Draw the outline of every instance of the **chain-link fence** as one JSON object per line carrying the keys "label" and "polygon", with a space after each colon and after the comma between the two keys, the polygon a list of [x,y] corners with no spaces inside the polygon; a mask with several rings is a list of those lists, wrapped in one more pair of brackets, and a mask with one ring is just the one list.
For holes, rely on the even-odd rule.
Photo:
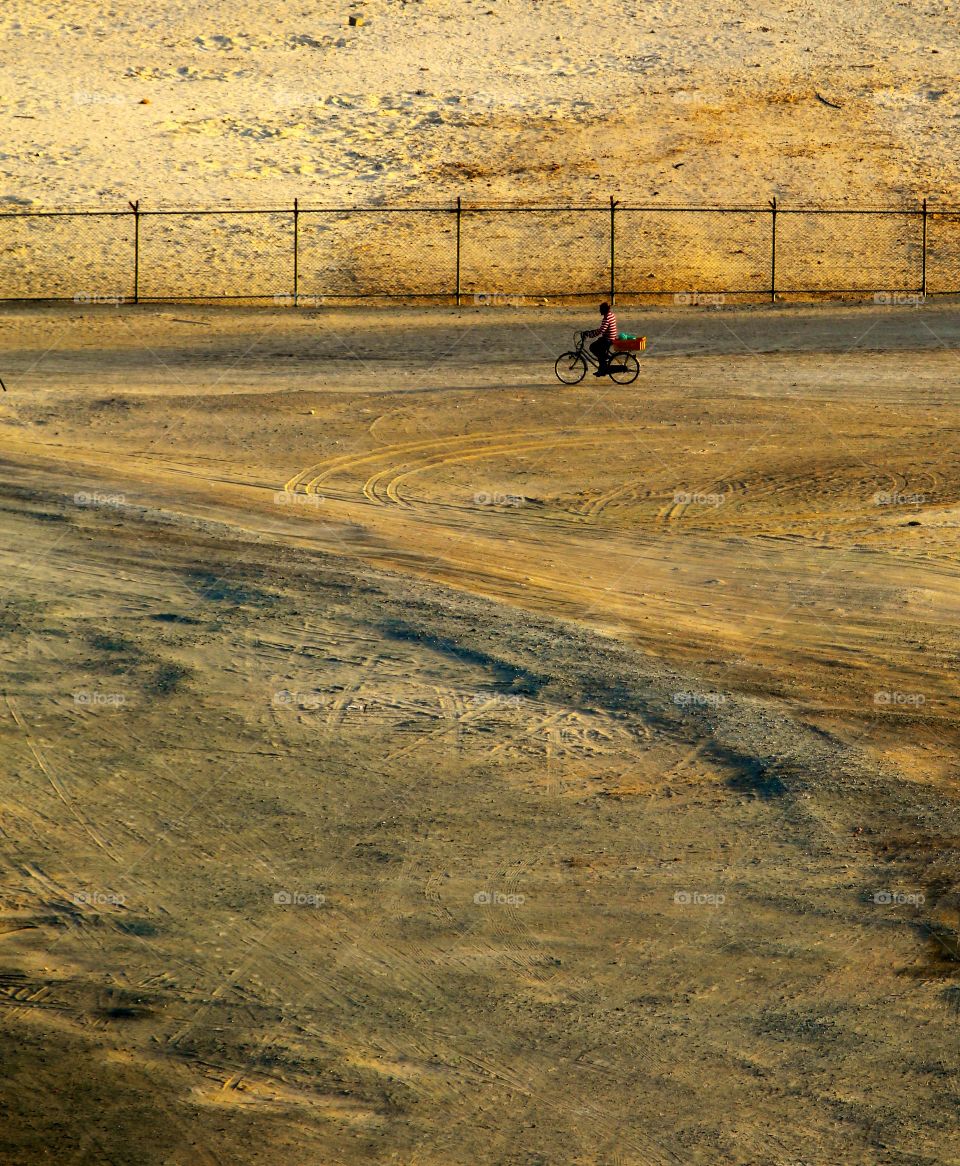
{"label": "chain-link fence", "polygon": [[802,292],[845,292],[858,293],[884,291],[921,292],[924,278],[922,258],[923,215],[912,212],[879,211],[817,212],[780,210],[777,223],[776,287],[782,296]]}
{"label": "chain-link fence", "polygon": [[461,210],[460,220],[460,291],[476,302],[494,303],[525,297],[556,299],[609,294],[610,287],[610,212],[604,208],[554,208],[498,209],[471,208]]}
{"label": "chain-link fence", "polygon": [[288,212],[201,212],[169,212],[138,215],[137,284],[136,297],[141,300],[263,299],[292,293],[293,240]]}
{"label": "chain-link fence", "polygon": [[771,289],[772,216],[770,211],[734,209],[726,210],[691,209],[662,212],[647,209],[615,208],[615,281],[621,300],[656,295],[731,295],[762,296]]}
{"label": "chain-link fence", "polygon": [[625,206],[615,202],[587,207],[473,207],[458,201],[445,207],[325,209],[299,206],[261,210],[145,210],[133,202],[127,211],[52,212],[30,211],[0,213],[0,299],[105,302],[248,300],[306,305],[369,299],[499,304],[607,297],[622,303],[672,298],[682,303],[715,302],[718,297],[768,300],[870,294],[922,296],[960,292],[960,209],[922,204],[906,208],[797,208],[778,205],[721,208]]}
{"label": "chain-link fence", "polygon": [[79,214],[58,213],[14,214],[0,216],[0,299],[68,299],[80,302],[124,302],[134,297],[135,219],[129,212]]}
{"label": "chain-link fence", "polygon": [[926,291],[932,294],[945,294],[960,291],[960,211],[950,212],[937,210],[929,214],[924,239],[924,255],[926,275],[925,283]]}
{"label": "chain-link fence", "polygon": [[296,232],[298,261],[296,295],[308,303],[321,299],[358,298],[441,299],[455,293],[457,262],[456,217],[449,209],[405,210],[378,210],[298,211]]}

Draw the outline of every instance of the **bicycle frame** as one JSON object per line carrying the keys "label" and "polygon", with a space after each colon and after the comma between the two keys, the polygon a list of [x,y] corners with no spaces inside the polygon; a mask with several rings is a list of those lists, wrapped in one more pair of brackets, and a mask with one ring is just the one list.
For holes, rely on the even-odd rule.
{"label": "bicycle frame", "polygon": [[576,346],[574,350],[582,355],[590,366],[599,368],[599,362],[587,345],[587,339],[578,333]]}
{"label": "bicycle frame", "polygon": [[[587,343],[587,339],[578,333],[575,351],[581,354],[590,366],[599,368],[599,362],[590,349]],[[611,347],[608,353],[608,364],[619,354]]]}

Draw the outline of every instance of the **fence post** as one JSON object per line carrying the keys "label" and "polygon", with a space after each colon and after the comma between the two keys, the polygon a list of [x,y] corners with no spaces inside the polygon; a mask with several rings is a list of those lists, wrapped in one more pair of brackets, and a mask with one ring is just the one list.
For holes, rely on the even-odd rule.
{"label": "fence post", "polygon": [[133,202],[128,202],[134,216],[134,264],[133,287],[133,304],[139,304],[139,298],[139,199]]}
{"label": "fence post", "polygon": [[298,269],[299,251],[299,210],[298,199],[294,198],[293,221],[293,305],[296,309],[298,305],[299,275]]}
{"label": "fence post", "polygon": [[462,198],[458,194],[456,206],[456,288],[455,292],[456,302],[456,306],[461,307],[461,235],[462,213]]}
{"label": "fence post", "polygon": [[771,280],[770,299],[772,304],[776,302],[776,254],[777,232],[777,215],[778,207],[775,195],[770,204],[771,210]]}
{"label": "fence post", "polygon": [[615,289],[616,285],[615,272],[615,209],[617,202],[611,194],[610,199],[610,288],[609,290],[611,307],[615,305]]}
{"label": "fence post", "polygon": [[925,298],[926,294],[927,279],[926,275],[927,263],[927,198],[922,199],[922,235],[921,258],[921,296]]}

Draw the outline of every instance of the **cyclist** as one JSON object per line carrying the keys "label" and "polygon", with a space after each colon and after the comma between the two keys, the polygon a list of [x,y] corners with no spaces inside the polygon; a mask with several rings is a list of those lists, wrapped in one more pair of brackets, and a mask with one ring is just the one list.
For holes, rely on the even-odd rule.
{"label": "cyclist", "polygon": [[618,334],[618,328],[616,316],[609,303],[603,302],[598,306],[602,318],[600,327],[581,333],[584,338],[595,337],[599,338],[589,345],[590,350],[599,362],[599,369],[593,375],[599,377],[607,375],[609,366],[609,359],[611,347]]}

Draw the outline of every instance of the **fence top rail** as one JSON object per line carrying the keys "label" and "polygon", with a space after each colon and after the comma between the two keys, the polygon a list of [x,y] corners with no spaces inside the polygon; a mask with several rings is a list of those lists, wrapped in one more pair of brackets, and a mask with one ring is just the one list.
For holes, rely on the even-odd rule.
{"label": "fence top rail", "polygon": [[456,213],[457,206],[392,207],[386,206],[352,207],[305,207],[300,203],[296,208],[291,204],[284,207],[256,208],[191,208],[169,209],[140,209],[139,215],[146,216],[227,215],[273,215],[282,214],[291,215],[296,211],[299,215],[324,213],[351,214]]}
{"label": "fence top rail", "polygon": [[651,213],[759,213],[771,211],[771,203],[761,204],[730,206],[680,206],[628,204],[616,203],[616,211],[625,211]]}
{"label": "fence top rail", "polygon": [[915,216],[943,214],[955,214],[960,212],[960,204],[934,203],[927,199],[925,209],[922,203],[897,207],[787,207],[777,202],[777,214],[798,214],[802,215],[835,214],[911,215]]}
{"label": "fence top rail", "polygon": [[[619,211],[678,214],[717,213],[755,214],[772,212],[774,206],[778,214],[820,215],[922,215],[924,210],[920,200],[901,206],[792,206],[777,202],[737,205],[667,205],[631,204],[614,200],[588,205],[476,205],[454,202],[439,206],[399,206],[379,205],[357,206],[306,206],[301,203],[267,207],[188,207],[147,208],[131,203],[126,209],[54,209],[28,208],[0,211],[0,218],[91,217],[218,215],[356,214],[360,215],[442,213],[480,214],[585,212],[609,214],[612,207]],[[960,213],[960,204],[938,203],[928,199],[925,207],[928,215]]]}
{"label": "fence top rail", "polygon": [[122,217],[129,216],[135,212],[129,208],[125,210],[35,210],[9,211],[0,211],[0,218],[60,217]]}

